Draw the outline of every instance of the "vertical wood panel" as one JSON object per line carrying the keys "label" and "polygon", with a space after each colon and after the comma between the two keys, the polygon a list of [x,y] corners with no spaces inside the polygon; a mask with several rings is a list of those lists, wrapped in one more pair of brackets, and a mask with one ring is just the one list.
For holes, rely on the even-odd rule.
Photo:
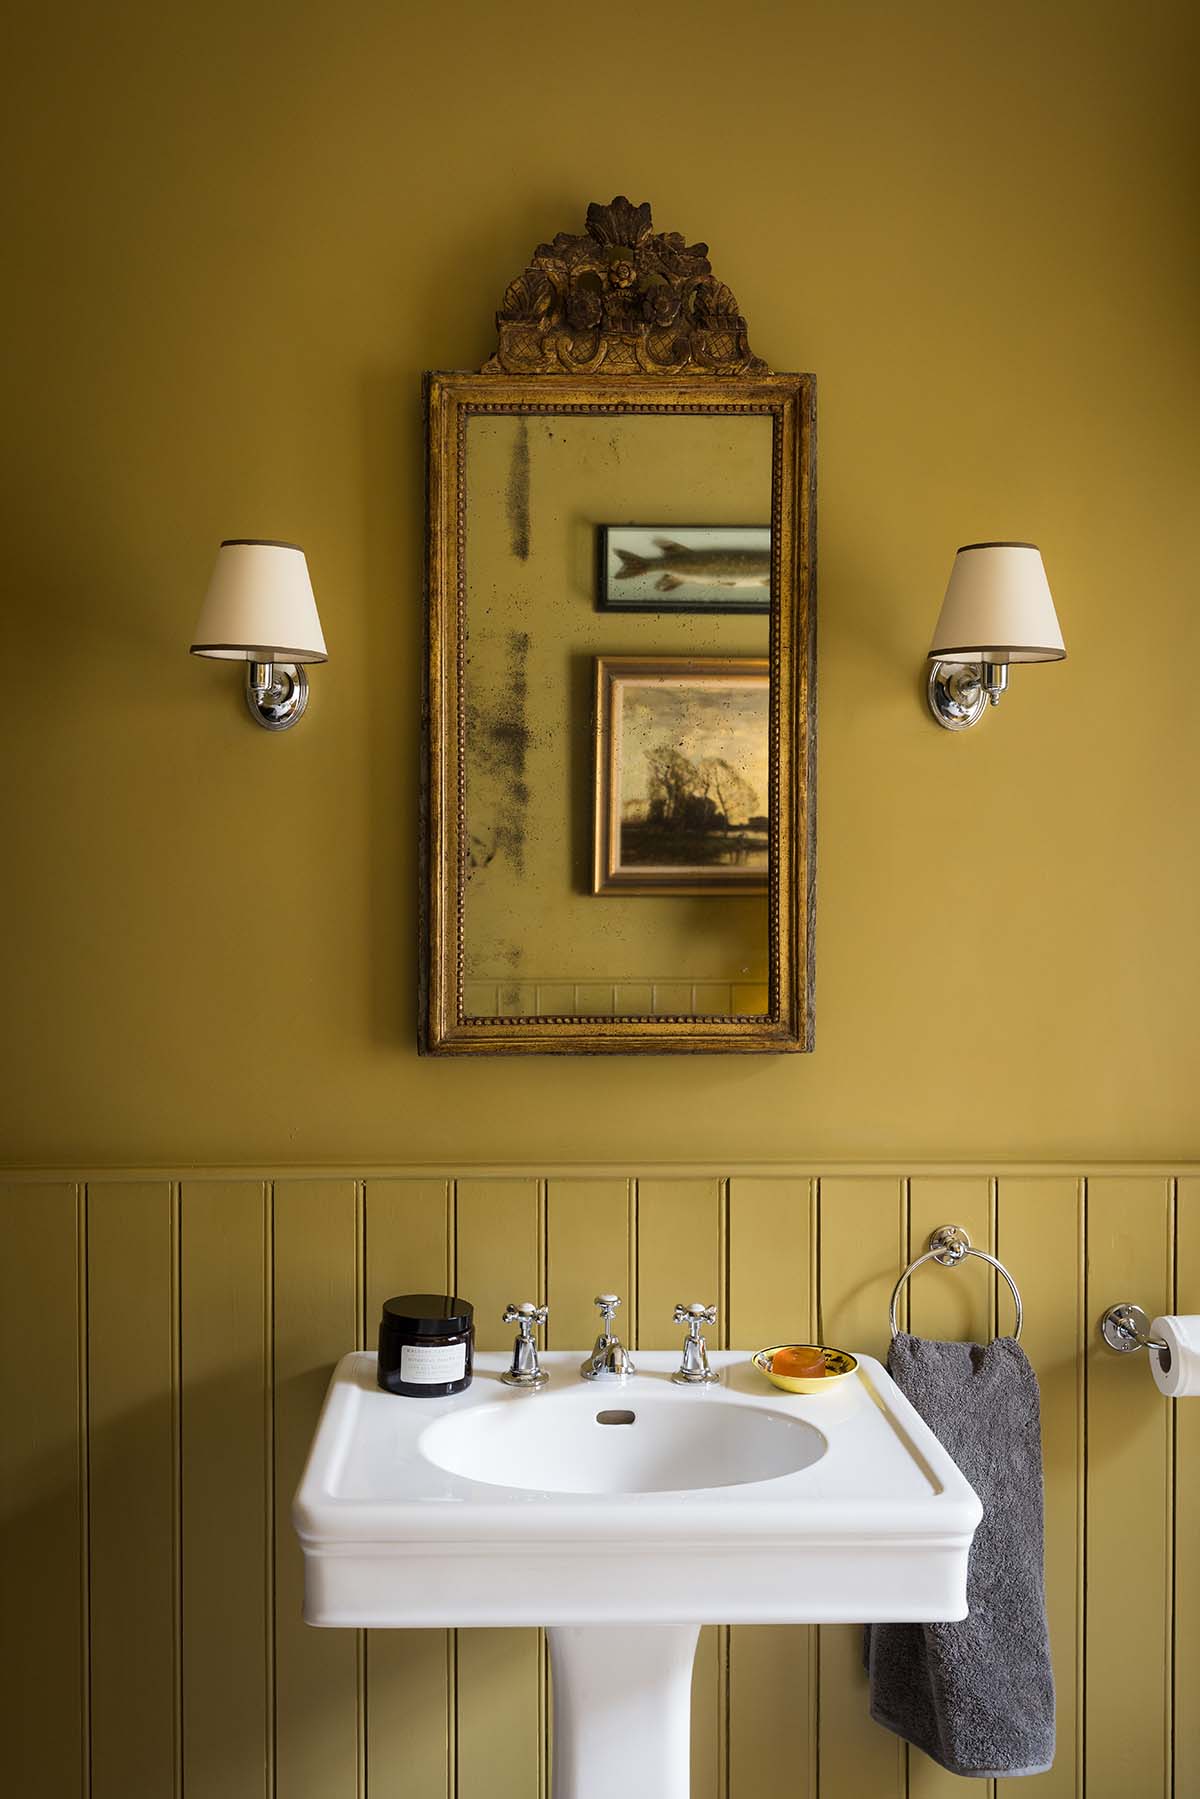
{"label": "vertical wood panel", "polygon": [[274,1335],[276,1780],[277,1792],[289,1799],[354,1799],[359,1790],[358,1691],[358,1635],[351,1630],[313,1630],[302,1621],[303,1562],[290,1518],[291,1506],[333,1366],[356,1342],[359,1275],[356,1187],[351,1181],[313,1180],[277,1183],[274,1196]]}
{"label": "vertical wood panel", "polygon": [[1150,1316],[1169,1310],[1172,1292],[1170,1195],[1163,1180],[1108,1177],[1091,1181],[1088,1188],[1087,1557],[1087,1655],[1086,1772],[1092,1791],[1159,1796],[1168,1789],[1167,1744],[1169,1724],[1169,1572],[1168,1509],[1171,1487],[1171,1404],[1157,1393],[1142,1353],[1122,1357],[1108,1350],[1095,1326],[1107,1306],[1126,1299],[1142,1305]]}
{"label": "vertical wood panel", "polygon": [[[1174,1799],[1182,1799],[1200,1793],[1200,1674],[1200,1399],[1170,1402],[1176,1433],[1175,1540],[1174,1780]],[[1175,1312],[1200,1316],[1200,1177],[1181,1179],[1178,1190],[1177,1293]]]}
{"label": "vertical wood panel", "polygon": [[815,1182],[801,1178],[742,1178],[731,1180],[729,1188],[729,1339],[731,1346],[751,1350],[785,1341],[803,1342],[813,1336],[816,1280],[815,1253]]}
{"label": "vertical wood panel", "polygon": [[[927,1339],[987,1342],[993,1333],[992,1270],[978,1259],[968,1258],[954,1268],[926,1262],[907,1285],[910,1331]],[[927,1251],[930,1233],[941,1225],[958,1224],[966,1230],[974,1247],[992,1252],[990,1181],[985,1177],[934,1177],[915,1178],[910,1182],[908,1250],[909,1260]],[[908,1749],[908,1790],[910,1799],[948,1799],[961,1792],[961,1778],[940,1767],[915,1746]],[[988,1779],[971,1783],[982,1799],[992,1799],[996,1783]]]}
{"label": "vertical wood panel", "polygon": [[474,1303],[477,1343],[480,1349],[510,1349],[516,1331],[500,1321],[507,1301],[540,1300],[544,1285],[539,1216],[539,1182],[530,1179],[469,1179],[457,1183],[457,1290]]}
{"label": "vertical wood panel", "polygon": [[[643,1348],[674,1348],[682,1344],[683,1329],[673,1322],[674,1305],[681,1301],[723,1302],[724,1296],[721,1220],[721,1182],[713,1179],[655,1179],[638,1182],[638,1267],[637,1344]],[[723,1315],[718,1326],[723,1340],[727,1322]]]}
{"label": "vertical wood panel", "polygon": [[[910,1331],[929,1340],[987,1342],[995,1331],[992,1297],[995,1277],[988,1265],[970,1256],[951,1268],[932,1262],[924,1264],[906,1285]],[[966,1230],[974,1247],[994,1254],[991,1220],[991,1184],[987,1177],[934,1177],[914,1178],[910,1183],[908,1254],[910,1260],[928,1251],[930,1234],[941,1225],[958,1224]],[[1005,1290],[1003,1329],[1011,1330],[1012,1306]]]}
{"label": "vertical wood panel", "polygon": [[[725,1306],[721,1181],[713,1179],[654,1179],[638,1182],[638,1272],[637,1343],[643,1348],[675,1348],[682,1345],[683,1329],[672,1321],[675,1304],[696,1299]],[[727,1632],[707,1626],[701,1632],[696,1658],[692,1698],[692,1799],[720,1799],[725,1790],[727,1677]],[[717,1342],[726,1342],[727,1319],[722,1315]]]}
{"label": "vertical wood panel", "polygon": [[727,1738],[728,1668],[728,1650],[729,1632],[727,1626],[702,1626],[698,1642],[693,1674],[691,1748],[692,1778],[691,1799],[724,1799],[727,1789],[725,1746]]}
{"label": "vertical wood panel", "polygon": [[453,1250],[453,1220],[449,1185],[444,1179],[388,1179],[369,1180],[365,1189],[365,1347],[376,1350],[382,1306],[387,1298],[406,1292],[452,1290],[454,1281]]}
{"label": "vertical wood panel", "polygon": [[89,1481],[90,1491],[92,1799],[127,1799],[130,1794],[172,1794],[177,1790],[176,1684],[179,1667],[176,1606],[176,1352],[174,1196],[169,1182],[91,1184],[88,1197]]}
{"label": "vertical wood panel", "polygon": [[45,1799],[72,1799],[82,1791],[86,1765],[85,1668],[85,1605],[81,1491],[80,1292],[78,1198],[74,1184],[0,1186],[0,1491],[4,1517],[0,1533],[0,1682],[4,1711],[2,1765],[8,1790]]}
{"label": "vertical wood panel", "polygon": [[1083,1425],[1082,1364],[1086,1331],[1080,1182],[1070,1178],[1004,1178],[999,1183],[997,1253],[1016,1278],[1026,1309],[1021,1342],[1037,1373],[1041,1394],[1045,1506],[1047,1610],[1056,1689],[1056,1757],[1053,1769],[1042,1775],[996,1782],[999,1799],[1072,1799],[1081,1791],[1082,1759],[1083,1484]]}
{"label": "vertical wood panel", "polygon": [[[885,1360],[889,1338],[888,1309],[889,1294],[905,1261],[906,1208],[903,1184],[894,1178],[824,1178],[820,1188],[820,1340],[829,1345],[861,1350]],[[894,1799],[905,1792],[905,1749],[900,1740],[874,1723],[868,1715],[866,1679],[862,1666],[862,1627],[822,1626],[819,1630],[819,1743],[820,1799]]]}
{"label": "vertical wood panel", "polygon": [[[755,1795],[786,1794],[792,1799],[816,1799],[816,1646],[814,1626],[739,1626],[730,1631],[729,1780],[731,1799],[755,1799]],[[813,1183],[802,1179],[739,1178],[730,1182],[728,1307],[730,1346],[750,1350],[785,1341],[813,1340],[815,1201]]]}
{"label": "vertical wood panel", "polygon": [[181,1218],[184,1783],[187,1799],[264,1799],[271,1787],[272,1634],[269,1623],[269,1363],[270,1295],[267,1253],[268,1197],[260,1181],[188,1182],[183,1186]]}
{"label": "vertical wood panel", "polygon": [[547,1299],[550,1309],[545,1341],[556,1348],[588,1349],[596,1336],[599,1320],[593,1299],[597,1293],[618,1292],[624,1299],[622,1323],[632,1316],[636,1265],[630,1226],[631,1199],[629,1182],[621,1179],[597,1180],[554,1179],[547,1184]]}
{"label": "vertical wood panel", "polygon": [[[458,1632],[457,1799],[537,1799],[544,1779],[541,1758],[544,1734],[545,1672],[540,1632],[531,1630],[462,1630]],[[457,1289],[475,1304],[479,1348],[509,1348],[515,1332],[500,1322],[505,1303],[541,1298],[544,1282],[538,1182],[518,1179],[471,1179],[457,1183]]]}
{"label": "vertical wood panel", "polygon": [[[448,1795],[453,1793],[453,1701],[454,1632],[379,1630],[366,1633],[367,1714],[366,1725],[369,1799],[407,1799],[410,1794]],[[448,1184],[441,1180],[387,1179],[368,1182],[365,1197],[365,1288],[364,1329],[367,1348],[376,1348],[383,1300],[404,1291],[453,1291],[453,1218]]]}

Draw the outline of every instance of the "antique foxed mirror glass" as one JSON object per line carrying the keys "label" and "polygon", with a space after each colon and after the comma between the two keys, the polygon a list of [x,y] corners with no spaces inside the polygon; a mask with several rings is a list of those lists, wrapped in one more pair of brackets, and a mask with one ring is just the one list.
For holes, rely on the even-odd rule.
{"label": "antique foxed mirror glass", "polygon": [[706,246],[654,230],[649,205],[589,206],[585,232],[544,243],[503,297],[497,350],[482,372],[428,376],[428,641],[421,1047],[434,1054],[804,1051],[812,1046],[814,746],[814,380],[808,375],[772,374],[753,352],[732,292],[711,273]]}

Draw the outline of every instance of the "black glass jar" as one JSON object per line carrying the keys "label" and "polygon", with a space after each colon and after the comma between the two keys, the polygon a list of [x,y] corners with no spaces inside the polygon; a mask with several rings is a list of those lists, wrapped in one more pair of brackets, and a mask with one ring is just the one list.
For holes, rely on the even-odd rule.
{"label": "black glass jar", "polygon": [[473,1304],[454,1295],[409,1294],[390,1298],[384,1304],[379,1334],[378,1383],[387,1392],[410,1397],[444,1397],[464,1391],[471,1383],[474,1345]]}

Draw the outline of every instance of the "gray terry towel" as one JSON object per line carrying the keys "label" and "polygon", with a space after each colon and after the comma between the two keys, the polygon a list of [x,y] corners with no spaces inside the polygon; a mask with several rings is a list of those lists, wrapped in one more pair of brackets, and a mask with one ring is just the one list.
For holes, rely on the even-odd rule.
{"label": "gray terry towel", "polygon": [[872,1717],[957,1775],[978,1777],[1035,1774],[1047,1770],[1053,1762],[1055,1738],[1054,1690],[1045,1611],[1043,1560],[1043,1502],[1039,1392],[1035,1373],[1014,1338],[1002,1338],[988,1345],[929,1341],[902,1333],[891,1343],[888,1371],[977,1492],[984,1510],[970,1552],[967,1587],[970,1617],[958,1623],[868,1625],[865,1645]]}

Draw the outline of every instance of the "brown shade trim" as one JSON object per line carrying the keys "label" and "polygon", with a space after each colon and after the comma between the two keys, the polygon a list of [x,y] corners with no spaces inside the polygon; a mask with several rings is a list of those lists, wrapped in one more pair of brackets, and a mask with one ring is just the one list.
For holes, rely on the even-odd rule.
{"label": "brown shade trim", "polygon": [[1065,659],[1067,651],[1053,649],[1043,646],[1015,645],[994,645],[983,648],[977,645],[970,647],[939,647],[928,652],[928,659],[932,661],[944,660],[993,661],[1002,656],[1017,654],[1031,655],[1043,660],[1056,660]]}
{"label": "brown shade trim", "polygon": [[298,663],[319,663],[327,660],[327,653],[318,653],[314,651],[285,647],[250,646],[238,643],[194,643],[190,646],[190,653],[204,655],[219,651],[235,652],[246,660],[254,660],[266,662],[287,661]]}
{"label": "brown shade trim", "polygon": [[220,547],[258,546],[265,547],[278,547],[296,551],[303,554],[302,546],[282,540],[252,539],[228,539],[221,542]]}
{"label": "brown shade trim", "polygon": [[1000,547],[1020,547],[1038,550],[1037,544],[1016,540],[996,540],[994,541],[980,542],[959,546],[957,553],[960,554],[969,551]]}

